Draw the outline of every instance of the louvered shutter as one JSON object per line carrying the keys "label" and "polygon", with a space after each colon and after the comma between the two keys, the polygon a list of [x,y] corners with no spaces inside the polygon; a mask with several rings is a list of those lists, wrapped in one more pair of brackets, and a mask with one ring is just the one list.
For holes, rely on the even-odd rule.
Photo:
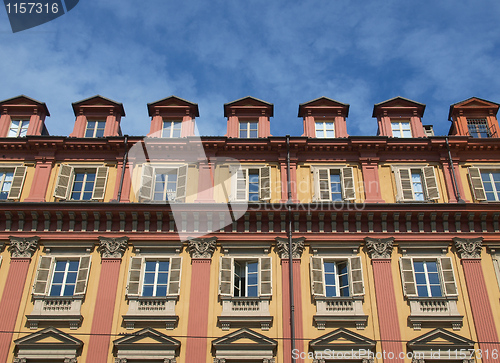
{"label": "louvered shutter", "polygon": [[97,168],[95,181],[92,199],[99,200],[100,200],[104,199],[106,186],[106,183],[108,175],[108,167],[102,166]]}
{"label": "louvered shutter", "polygon": [[399,263],[400,261],[400,268],[403,288],[405,296],[410,297],[417,297],[417,291],[416,287],[415,276],[413,266],[413,262],[412,258],[408,257],[401,257]]}
{"label": "louvered shutter", "polygon": [[361,257],[357,256],[355,257],[349,258],[349,267],[351,287],[352,296],[363,296],[364,294],[363,272],[362,269]]}
{"label": "louvered shutter", "polygon": [[150,200],[152,199],[154,168],[149,164],[145,162],[142,166],[141,185],[139,191],[139,198],[143,200]]}
{"label": "louvered shutter", "polygon": [[427,193],[427,199],[430,200],[434,200],[439,199],[439,190],[437,185],[437,181],[434,168],[433,166],[428,166],[423,168],[423,172],[425,184],[425,188]]}
{"label": "louvered shutter", "polygon": [[8,199],[20,199],[22,189],[24,182],[27,167],[23,166],[19,166],[15,168],[15,169],[11,186],[10,190],[8,194]]}
{"label": "louvered shutter", "polygon": [[399,178],[399,185],[400,189],[399,198],[402,201],[409,201],[414,200],[413,192],[412,187],[411,174],[410,169],[404,168],[398,170]]}
{"label": "louvered shutter", "polygon": [[54,193],[54,197],[62,199],[66,199],[69,193],[70,185],[72,180],[73,172],[74,168],[66,164],[61,164],[60,167],[58,177],[55,188]]}
{"label": "louvered shutter", "polygon": [[272,296],[272,261],[271,257],[261,257],[259,260],[259,273],[260,285],[259,283],[260,291],[259,296]]}
{"label": "louvered shutter", "polygon": [[33,295],[46,295],[49,283],[50,274],[52,265],[53,257],[45,256],[41,256],[37,272],[37,276],[33,288]]}
{"label": "louvered shutter", "polygon": [[184,165],[178,168],[177,183],[176,198],[175,200],[179,202],[184,202],[186,197],[187,181],[188,165]]}
{"label": "louvered shutter", "polygon": [[320,197],[319,188],[319,169],[315,168],[314,168],[312,172],[313,176],[313,180],[312,197],[312,201],[314,202],[318,201]]}
{"label": "louvered shutter", "polygon": [[172,257],[170,260],[170,266],[168,286],[168,295],[178,296],[180,292],[181,275],[182,257]]}
{"label": "louvered shutter", "polygon": [[353,168],[351,167],[344,167],[340,170],[342,170],[342,188],[343,196],[344,200],[355,200],[356,198]]}
{"label": "louvered shutter", "polygon": [[327,201],[331,200],[330,185],[330,178],[328,169],[323,169],[317,168],[314,170],[315,188],[315,193],[314,197],[316,201]]}
{"label": "louvered shutter", "polygon": [[440,267],[441,276],[442,280],[442,284],[444,288],[444,294],[449,297],[454,296],[458,296],[457,286],[455,279],[454,271],[451,258],[449,257],[442,257],[438,259]]}
{"label": "louvered shutter", "polygon": [[478,201],[486,200],[486,196],[480,172],[480,169],[475,167],[469,167],[468,170],[469,179],[471,186],[472,187],[475,199]]}
{"label": "louvered shutter", "polygon": [[79,266],[74,295],[85,295],[88,280],[91,262],[91,256],[84,256],[79,258]]}
{"label": "louvered shutter", "polygon": [[139,257],[131,257],[129,272],[129,276],[127,288],[127,296],[140,296],[141,275],[141,271],[143,262],[143,258]]}
{"label": "louvered shutter", "polygon": [[226,296],[231,297],[233,288],[233,259],[229,257],[220,257],[219,283],[219,296]]}
{"label": "louvered shutter", "polygon": [[235,172],[235,181],[233,185],[235,186],[235,190],[231,193],[234,198],[235,201],[247,201],[248,199],[247,186],[247,180],[248,170],[239,168]]}
{"label": "louvered shutter", "polygon": [[323,262],[323,258],[319,257],[315,257],[311,256],[310,259],[310,270],[311,288],[311,292],[313,296],[320,296],[324,297],[326,295],[325,291],[324,274]]}
{"label": "louvered shutter", "polygon": [[259,183],[260,199],[261,201],[270,200],[271,198],[271,167],[267,166],[265,167],[260,168],[260,178]]}

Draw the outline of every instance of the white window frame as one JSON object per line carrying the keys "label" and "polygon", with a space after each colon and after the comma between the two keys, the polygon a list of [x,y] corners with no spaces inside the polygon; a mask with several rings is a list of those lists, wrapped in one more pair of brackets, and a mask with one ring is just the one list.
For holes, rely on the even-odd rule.
{"label": "white window frame", "polygon": [[[84,137],[87,138],[100,138],[104,137],[105,128],[106,124],[106,120],[98,119],[95,120],[91,119],[87,120],[85,130]],[[103,136],[96,136],[98,130],[102,130],[103,132]],[[95,122],[94,126],[93,128],[89,128],[89,123],[91,122]],[[92,135],[91,136],[87,136],[87,131],[92,131]]]}
{"label": "white window frame", "polygon": [[[182,120],[163,120],[162,129],[162,138],[180,138],[182,135]],[[178,131],[179,135],[178,136],[174,136],[174,134]]]}
{"label": "white window frame", "polygon": [[[396,202],[427,202],[437,200],[440,198],[436,168],[430,165],[403,165],[399,166],[391,166],[395,176],[396,188],[397,192],[396,197]],[[416,171],[420,173],[421,182],[424,196],[424,200],[419,200],[415,199],[415,192],[412,180],[412,171]]]}
{"label": "white window frame", "polygon": [[240,202],[249,202],[249,182],[250,180],[249,175],[250,171],[258,171],[259,175],[259,200],[256,202],[271,201],[271,167],[267,165],[266,166],[258,165],[241,165],[238,167],[230,167],[231,179],[231,189],[230,200]]}
{"label": "white window frame", "polygon": [[[342,201],[352,201],[356,200],[356,190],[354,176],[354,168],[346,166],[313,166],[312,170],[313,174],[314,187],[313,192],[313,201],[332,201],[331,190],[331,174],[333,170],[340,175]],[[322,180],[326,180],[324,176],[327,176],[328,190],[325,189]],[[322,194],[328,192],[328,198],[324,198]]]}
{"label": "white window frame", "polygon": [[[26,166],[6,166],[0,165],[0,171],[4,173],[11,172],[13,173],[13,175],[6,199],[1,200],[16,200],[20,199],[25,179],[27,168]],[[5,181],[5,173],[0,178],[0,190],[3,190]]]}
{"label": "white window frame", "polygon": [[[272,258],[265,256],[260,257],[254,256],[220,256],[219,273],[219,294],[221,297],[232,298],[245,298],[256,299],[262,297],[272,297]],[[257,296],[248,297],[249,296],[234,296],[235,278],[235,263],[243,264],[250,262],[258,262],[258,292]]]}
{"label": "white window frame", "polygon": [[[311,293],[315,299],[328,298],[351,298],[364,296],[365,291],[364,286],[363,269],[360,256],[310,256],[310,273]],[[349,288],[349,296],[341,296],[338,294],[335,296],[326,296],[326,282],[324,264],[326,262],[334,262],[338,263],[343,262],[347,263]],[[339,290],[339,286],[337,283],[337,294]],[[338,273],[336,277],[338,281]]]}
{"label": "white window frame", "polygon": [[[99,166],[91,165],[77,165],[61,164],[59,170],[58,176],[54,192],[54,197],[58,198],[61,200],[72,200],[71,196],[74,185],[75,174],[85,171],[95,170],[96,177],[94,183],[92,194],[90,201],[99,200],[104,200],[108,176],[108,167],[100,165]],[[80,199],[75,201],[85,201]]]}
{"label": "white window frame", "polygon": [[498,195],[499,191],[496,187],[494,183],[490,180],[493,190],[494,190],[495,200],[488,200],[487,198],[486,191],[484,185],[485,181],[483,179],[482,173],[488,172],[491,179],[491,173],[500,173],[500,166],[472,166],[468,168],[468,175],[469,181],[473,196],[476,201],[492,202],[496,202],[500,201],[500,197]]}
{"label": "white window frame", "polygon": [[[259,136],[259,124],[258,120],[239,120],[238,125],[238,134],[239,138],[258,138]],[[250,136],[252,130],[257,132],[257,136],[254,137]],[[255,124],[257,128],[256,130],[250,127],[254,124]],[[241,136],[241,132],[245,132],[246,136]],[[242,128],[242,125],[245,125],[245,128]]]}
{"label": "white window frame", "polygon": [[[399,120],[391,119],[391,132],[393,137],[396,138],[412,138],[413,134],[410,120],[405,119]],[[403,128],[403,124],[408,124],[409,128],[410,136],[404,136],[404,132],[409,130],[405,128]],[[399,132],[400,136],[396,136],[394,135],[394,131],[395,131]],[[395,130],[395,125],[397,125],[399,130]]]}
{"label": "white window frame", "polygon": [[[12,119],[11,122],[8,133],[7,137],[17,138],[18,137],[25,137],[27,136],[27,132],[29,125],[30,120],[22,119]],[[19,122],[18,123],[15,127],[14,124],[15,122]]]}
{"label": "white window frame", "polygon": [[[177,164],[173,165],[156,164],[144,163],[142,166],[141,183],[138,192],[138,197],[140,201],[161,202],[184,202],[186,197],[187,185],[189,169],[189,165],[185,164],[181,165]],[[157,174],[165,174],[165,171],[171,171],[175,170],[177,175],[176,182],[176,190],[174,191],[163,190],[164,196],[165,194],[169,197],[168,200],[154,200],[154,194]]]}
{"label": "white window frame", "polygon": [[[315,137],[318,138],[335,138],[335,124],[334,120],[328,120],[316,121],[315,119]],[[326,136],[328,131],[332,131],[333,132],[333,136],[332,137],[328,137]],[[332,127],[331,129],[327,128],[327,122],[328,124],[332,123]],[[321,131],[323,134],[323,136],[318,136],[318,131]],[[320,126],[321,130],[318,130],[318,126]]]}

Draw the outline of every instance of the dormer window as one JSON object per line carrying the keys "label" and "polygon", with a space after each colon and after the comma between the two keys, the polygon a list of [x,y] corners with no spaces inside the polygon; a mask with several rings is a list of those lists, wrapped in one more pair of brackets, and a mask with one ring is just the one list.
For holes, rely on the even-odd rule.
{"label": "dormer window", "polygon": [[182,123],[182,121],[163,121],[162,137],[165,138],[177,138],[181,137]]}
{"label": "dormer window", "polygon": [[239,124],[239,137],[242,138],[257,138],[258,136],[258,121],[240,121]]}
{"label": "dormer window", "polygon": [[92,121],[88,120],[87,123],[85,133],[85,137],[88,138],[100,138],[104,136],[104,131],[106,122],[104,121],[98,121],[96,120]]}
{"label": "dormer window", "polygon": [[335,136],[335,131],[334,122],[332,121],[316,121],[315,124],[315,136],[318,138],[334,138]]}
{"label": "dormer window", "polygon": [[7,137],[24,137],[26,136],[29,124],[29,120],[12,120]]}
{"label": "dormer window", "polygon": [[412,136],[411,128],[409,120],[400,120],[398,121],[391,121],[392,136],[394,137],[401,138],[411,138]]}
{"label": "dormer window", "polygon": [[487,138],[491,137],[491,133],[486,118],[467,118],[467,125],[469,133],[469,135],[475,138]]}

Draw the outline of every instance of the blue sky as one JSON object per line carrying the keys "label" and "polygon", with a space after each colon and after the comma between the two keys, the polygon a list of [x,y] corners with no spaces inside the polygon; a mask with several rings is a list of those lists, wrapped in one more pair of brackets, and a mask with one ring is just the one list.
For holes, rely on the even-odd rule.
{"label": "blue sky", "polygon": [[123,134],[146,135],[150,124],[146,104],[173,94],[199,104],[198,126],[201,135],[225,135],[226,122],[223,116],[223,104],[250,95],[274,104],[274,117],[271,121],[271,134],[276,135],[302,135],[302,121],[297,116],[298,105],[321,96],[326,96],[351,105],[347,128],[350,135],[376,135],[376,120],[371,117],[374,104],[399,95],[428,105],[423,120],[424,124],[433,124],[437,135],[447,134],[450,124],[447,118],[450,104],[475,96],[500,103],[500,32],[497,27],[500,17],[500,2],[491,0],[473,2],[457,0],[422,1],[386,0],[312,0],[308,1],[278,0],[189,0],[181,1],[159,0],[136,1],[128,0],[80,0],[79,4],[67,14],[41,26],[12,34],[5,9],[0,9],[0,100],[23,94],[47,103],[52,116],[45,121],[51,135],[70,135],[75,120],[70,103],[98,94],[123,103],[127,115],[122,121]]}

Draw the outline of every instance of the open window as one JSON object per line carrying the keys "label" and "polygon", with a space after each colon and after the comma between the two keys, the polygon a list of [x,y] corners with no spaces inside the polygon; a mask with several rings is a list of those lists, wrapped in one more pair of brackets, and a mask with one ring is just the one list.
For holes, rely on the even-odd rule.
{"label": "open window", "polygon": [[328,167],[314,167],[313,171],[314,175],[314,188],[313,201],[333,201],[354,200],[356,199],[356,195],[354,179],[354,172],[352,167]]}
{"label": "open window", "polygon": [[16,167],[5,167],[7,168],[0,167],[0,200],[19,200],[21,195],[22,190],[24,183],[27,167],[25,166],[18,166]]}
{"label": "open window", "polygon": [[230,199],[233,201],[241,201],[254,202],[269,201],[271,198],[271,166],[244,166],[246,167],[232,168],[230,169],[231,173],[232,186]]}
{"label": "open window", "polygon": [[139,192],[139,199],[142,201],[155,201],[184,202],[186,197],[188,165],[175,166],[159,165],[152,165],[148,163],[144,163],[142,168],[141,185]]}
{"label": "open window", "polygon": [[403,166],[399,167],[392,167],[395,175],[397,190],[396,199],[400,202],[421,202],[438,200],[440,197],[435,170],[433,166],[415,166],[408,167]]}
{"label": "open window", "polygon": [[61,164],[54,192],[54,197],[63,200],[88,201],[89,200],[102,200],[104,199],[108,175],[108,167],[104,166],[93,167],[81,166],[74,166],[66,164]]}
{"label": "open window", "polygon": [[490,201],[495,202],[500,201],[500,168],[484,167],[469,167],[468,170],[469,181],[476,201]]}

